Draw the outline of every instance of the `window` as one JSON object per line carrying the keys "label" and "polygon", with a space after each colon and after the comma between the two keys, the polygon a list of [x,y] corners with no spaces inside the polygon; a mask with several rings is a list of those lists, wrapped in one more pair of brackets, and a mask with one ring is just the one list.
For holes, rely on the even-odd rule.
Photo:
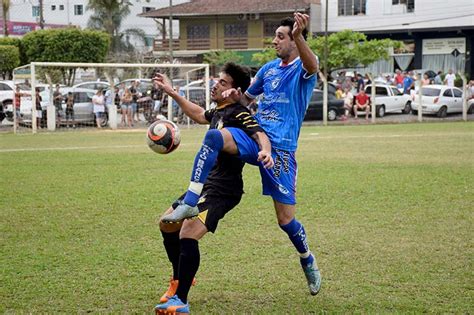
{"label": "window", "polygon": [[443,96],[448,97],[453,97],[452,91],[451,89],[447,89],[443,94]]}
{"label": "window", "polygon": [[154,7],[142,7],[142,13],[146,13],[155,9]]}
{"label": "window", "polygon": [[406,12],[414,12],[414,1],[416,0],[392,0],[392,5],[406,5]]}
{"label": "window", "polygon": [[228,38],[229,37],[246,37],[247,35],[247,24],[243,23],[237,23],[233,24],[225,24],[224,27],[224,36]]}
{"label": "window", "polygon": [[83,5],[74,5],[74,15],[83,15]]}
{"label": "window", "polygon": [[51,10],[54,11],[56,10],[56,5],[51,5]]}
{"label": "window", "polygon": [[32,16],[35,17],[39,17],[40,15],[40,7],[38,6],[32,6]]}
{"label": "window", "polygon": [[391,88],[394,96],[399,96],[404,94],[402,93],[397,89],[395,88]]}
{"label": "window", "polygon": [[462,93],[461,91],[457,89],[453,89],[454,95],[454,97],[458,98],[462,98]]}
{"label": "window", "polygon": [[280,26],[280,21],[265,21],[264,24],[264,37],[272,37],[272,39],[275,35],[275,33],[276,29]]}
{"label": "window", "polygon": [[210,38],[210,30],[209,25],[188,25],[187,28],[187,37],[190,39],[201,39],[205,38],[206,39]]}
{"label": "window", "polygon": [[376,91],[375,89],[376,95],[381,96],[388,96],[388,92],[386,88],[384,87],[376,87]]}
{"label": "window", "polygon": [[365,15],[366,13],[366,0],[338,0],[338,15],[343,16],[361,15]]}
{"label": "window", "polygon": [[59,5],[59,10],[63,11],[64,9],[64,5]]}
{"label": "window", "polygon": [[12,88],[6,84],[2,83],[0,83],[0,91],[12,91]]}

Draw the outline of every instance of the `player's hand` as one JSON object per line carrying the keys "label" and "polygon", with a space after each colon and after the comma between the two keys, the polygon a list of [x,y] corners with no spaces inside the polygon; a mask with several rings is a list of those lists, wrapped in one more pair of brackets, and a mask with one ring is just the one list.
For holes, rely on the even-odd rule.
{"label": "player's hand", "polygon": [[235,88],[231,88],[222,92],[222,97],[226,98],[224,99],[229,99],[233,101],[235,103],[239,102],[242,96],[242,93],[240,87],[236,89]]}
{"label": "player's hand", "polygon": [[262,162],[263,166],[268,169],[273,167],[274,163],[271,153],[272,152],[264,151],[266,150],[262,150],[258,152],[258,156],[257,161]]}
{"label": "player's hand", "polygon": [[294,39],[300,36],[305,28],[308,26],[309,19],[309,15],[297,12],[294,13],[294,18],[295,22],[293,26],[292,34]]}
{"label": "player's hand", "polygon": [[155,75],[155,77],[151,80],[159,86],[159,88],[163,89],[163,91],[169,95],[171,93],[175,92],[169,81],[169,79],[164,75],[160,73],[159,73]]}

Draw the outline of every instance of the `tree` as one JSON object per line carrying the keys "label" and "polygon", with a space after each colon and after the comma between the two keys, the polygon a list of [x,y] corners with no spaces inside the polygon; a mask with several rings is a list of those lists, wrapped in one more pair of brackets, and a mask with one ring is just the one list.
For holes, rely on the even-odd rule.
{"label": "tree", "polygon": [[214,65],[221,66],[228,62],[240,63],[243,61],[243,57],[239,55],[234,51],[226,50],[222,50],[224,51],[212,51],[204,54],[204,55],[203,59],[205,63],[208,63]]}
{"label": "tree", "polygon": [[13,69],[19,66],[20,62],[20,55],[18,47],[13,46],[9,45],[0,45],[0,72],[4,80],[6,78],[11,78],[12,73]]}
{"label": "tree", "polygon": [[[67,28],[65,29],[58,29],[40,30],[27,33],[22,40],[28,62],[38,61],[49,62],[70,62],[99,63],[105,61],[110,42],[108,35],[103,32],[91,30],[81,30],[74,28]],[[62,74],[64,84],[70,85],[74,81],[76,69],[60,67],[58,69]],[[52,71],[54,70],[48,67],[48,70]]]}
{"label": "tree", "polygon": [[[376,40],[367,40],[367,36],[362,33],[356,32],[349,30],[345,30],[340,32],[332,34],[328,36],[328,73],[335,69],[358,67],[365,67],[374,62],[381,59],[388,59],[390,55],[388,50],[392,47],[396,48],[401,46],[401,42],[388,39]],[[310,47],[319,57],[321,62],[324,55],[324,51],[325,37],[321,36],[314,38],[309,38],[308,43]],[[275,50],[269,48],[260,53],[254,54],[252,59],[262,65],[276,57]],[[322,61],[320,66],[322,67]]]}
{"label": "tree", "polygon": [[26,64],[27,63],[27,59],[23,48],[22,42],[19,38],[9,37],[2,37],[4,38],[0,38],[0,46],[6,45],[10,46],[14,46],[18,48],[20,56],[20,65]]}
{"label": "tree", "polygon": [[7,37],[8,37],[9,33],[8,32],[8,27],[7,23],[8,21],[7,19],[10,7],[11,1],[9,0],[2,0],[2,10],[3,16],[2,14],[3,24],[4,36]]}
{"label": "tree", "polygon": [[90,28],[104,31],[109,35],[111,42],[110,52],[116,55],[123,53],[133,53],[135,49],[133,44],[130,42],[130,38],[137,38],[145,43],[145,34],[143,30],[139,29],[128,29],[121,31],[122,20],[130,14],[130,7],[132,3],[126,0],[90,0],[86,8],[88,10],[94,11],[88,22],[88,27]]}

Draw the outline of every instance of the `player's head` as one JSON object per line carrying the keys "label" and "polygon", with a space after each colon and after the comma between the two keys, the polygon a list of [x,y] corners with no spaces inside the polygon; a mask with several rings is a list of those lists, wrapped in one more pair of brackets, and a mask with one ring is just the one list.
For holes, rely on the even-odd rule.
{"label": "player's head", "polygon": [[[289,58],[293,52],[297,50],[294,40],[292,32],[295,21],[293,17],[287,17],[280,22],[280,26],[276,29],[274,38],[272,42],[276,51],[278,57],[284,60]],[[305,41],[307,37],[307,31],[305,28],[302,33]]]}
{"label": "player's head", "polygon": [[250,72],[248,68],[238,65],[232,62],[228,62],[222,67],[219,79],[212,89],[211,94],[211,98],[213,101],[218,103],[224,100],[222,96],[222,92],[231,88],[235,88],[236,89],[240,88],[242,93],[246,91],[250,84]]}

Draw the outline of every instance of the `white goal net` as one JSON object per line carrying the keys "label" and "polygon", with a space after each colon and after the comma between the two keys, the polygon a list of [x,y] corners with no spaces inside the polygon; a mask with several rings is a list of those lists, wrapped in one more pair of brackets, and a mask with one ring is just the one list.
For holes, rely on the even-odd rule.
{"label": "white goal net", "polygon": [[[14,70],[12,85],[16,88],[10,105],[6,107],[6,118],[12,125],[15,132],[44,132],[74,130],[79,128],[122,129],[146,127],[162,115],[179,124],[191,124],[190,120],[182,112],[175,102],[153,83],[152,79],[158,72],[167,76],[175,89],[183,96],[208,110],[210,103],[210,70],[208,64],[124,64],[102,63],[61,63],[35,62]],[[97,97],[104,103],[97,102]]]}

